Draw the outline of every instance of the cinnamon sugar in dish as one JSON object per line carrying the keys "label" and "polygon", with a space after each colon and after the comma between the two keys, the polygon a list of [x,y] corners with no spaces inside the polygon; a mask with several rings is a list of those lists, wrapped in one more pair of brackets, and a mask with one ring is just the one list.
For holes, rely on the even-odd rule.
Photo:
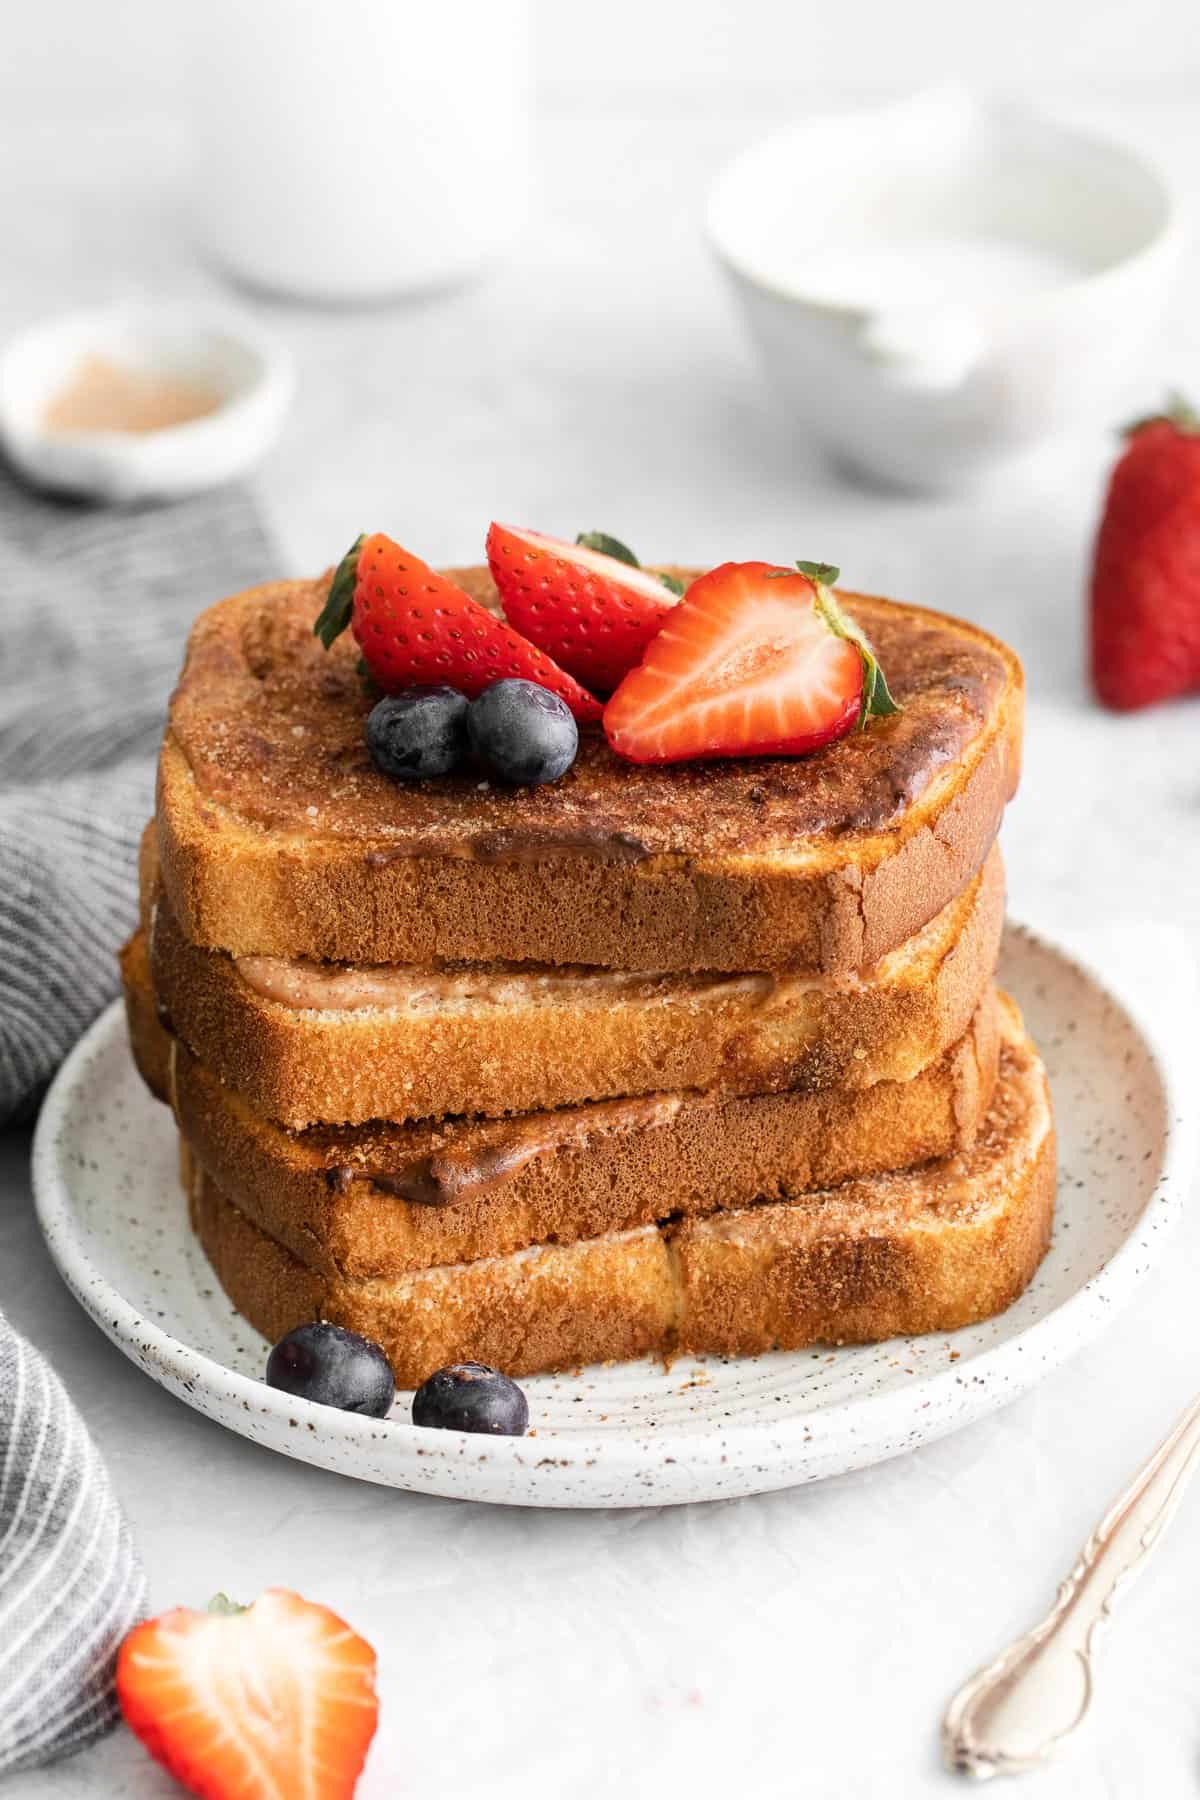
{"label": "cinnamon sugar in dish", "polygon": [[89,432],[145,434],[185,424],[212,414],[222,403],[222,396],[209,386],[172,376],[147,372],[94,353],[85,356],[46,408],[42,422],[48,434],[61,435]]}

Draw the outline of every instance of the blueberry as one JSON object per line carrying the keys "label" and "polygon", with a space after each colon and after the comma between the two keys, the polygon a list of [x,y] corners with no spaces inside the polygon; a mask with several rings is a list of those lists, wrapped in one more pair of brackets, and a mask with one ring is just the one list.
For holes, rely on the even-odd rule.
{"label": "blueberry", "polygon": [[412,1405],[412,1417],[414,1425],[496,1435],[525,1435],[528,1423],[528,1405],[522,1389],[508,1377],[487,1365],[468,1362],[446,1366],[431,1375],[415,1393]]}
{"label": "blueberry", "polygon": [[400,780],[412,780],[448,774],[458,765],[466,749],[466,722],[468,703],[464,695],[448,685],[415,687],[381,699],[368,716],[365,728],[366,745],[376,766],[387,775]]}
{"label": "blueberry", "polygon": [[266,1375],[268,1384],[294,1396],[355,1413],[382,1418],[390,1409],[395,1391],[391,1368],[381,1346],[356,1333],[325,1321],[301,1325],[284,1336],[269,1353]]}
{"label": "blueberry", "polygon": [[471,748],[500,778],[515,784],[541,784],[557,780],[574,762],[578,746],[578,728],[566,702],[539,684],[523,679],[507,678],[490,685],[469,705],[467,728]]}

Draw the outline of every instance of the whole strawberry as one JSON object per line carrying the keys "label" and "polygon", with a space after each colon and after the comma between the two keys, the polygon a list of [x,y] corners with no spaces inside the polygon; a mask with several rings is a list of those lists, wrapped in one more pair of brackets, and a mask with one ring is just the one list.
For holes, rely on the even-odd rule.
{"label": "whole strawberry", "polygon": [[384,694],[435,684],[448,684],[471,699],[501,679],[522,679],[544,687],[562,699],[580,724],[599,719],[602,709],[594,697],[542,650],[422,560],[383,533],[361,536],[340,563],[314,630],[327,648],[350,626],[369,674]]}
{"label": "whole strawberry", "polygon": [[1096,545],[1091,588],[1091,674],[1098,698],[1112,709],[1131,710],[1200,689],[1200,415],[1176,398],[1166,413],[1138,422],[1127,431],[1128,443],[1112,474]]}

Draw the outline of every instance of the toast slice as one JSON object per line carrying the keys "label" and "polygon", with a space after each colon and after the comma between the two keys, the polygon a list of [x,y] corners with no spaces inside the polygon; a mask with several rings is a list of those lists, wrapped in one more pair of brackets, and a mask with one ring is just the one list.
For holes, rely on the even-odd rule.
{"label": "toast slice", "polygon": [[171,1028],[200,1060],[258,1111],[289,1126],[428,1118],[467,1113],[495,1116],[677,1089],[756,1094],[909,1080],[961,1039],[992,978],[1003,924],[1004,882],[999,850],[993,849],[978,876],[916,936],[860,974],[843,976],[650,974],[530,965],[355,966],[228,954],[195,946],[184,937],[164,897],[151,907],[151,979]]}
{"label": "toast slice", "polygon": [[295,1256],[328,1276],[361,1279],[503,1255],[550,1240],[568,1243],[650,1223],[667,1210],[684,1216],[838,1183],[848,1177],[923,1161],[971,1144],[992,1096],[998,1050],[995,1000],[989,989],[964,1039],[909,1082],[879,1082],[866,1089],[744,1097],[678,1091],[528,1114],[504,1120],[455,1119],[409,1125],[324,1126],[293,1133],[257,1113],[163,1031],[156,1016],[142,939],[134,939],[122,956],[132,1041],[137,1064],[156,1093],[170,1096],[181,1130],[220,1191]]}
{"label": "toast slice", "polygon": [[[973,625],[918,608],[847,593],[841,599],[875,643],[902,711],[811,755],[642,768],[616,758],[598,734],[585,734],[575,766],[554,785],[513,789],[465,774],[403,786],[373,768],[363,744],[364,695],[348,637],[326,652],[311,631],[329,585],[325,578],[254,588],[210,608],[195,624],[160,755],[157,813],[164,885],[176,920],[188,941],[233,953],[351,962],[520,961],[666,971],[849,973],[876,962],[925,926],[981,868],[1019,774],[1023,709],[1022,668],[1012,652]],[[498,604],[486,569],[449,572],[485,604]]]}
{"label": "toast slice", "polygon": [[518,1376],[605,1360],[684,1351],[739,1355],[957,1329],[1005,1309],[1026,1287],[1049,1243],[1055,1184],[1053,1120],[1043,1066],[1011,1003],[1003,999],[1000,1074],[990,1109],[973,1148],[905,1173],[879,1175],[826,1191],[704,1218],[666,1219],[570,1244],[547,1244],[506,1255],[367,1281],[312,1268],[263,1231],[227,1199],[184,1142],[182,1159],[193,1228],[232,1304],[270,1341],[308,1319],[329,1318],[382,1344],[402,1388],[415,1387],[438,1367],[458,1360],[481,1360]]}

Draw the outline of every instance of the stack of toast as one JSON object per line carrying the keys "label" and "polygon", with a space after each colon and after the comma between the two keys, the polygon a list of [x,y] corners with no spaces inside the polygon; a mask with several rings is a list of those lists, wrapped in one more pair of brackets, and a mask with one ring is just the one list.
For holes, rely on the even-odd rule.
{"label": "stack of toast", "polygon": [[[270,1339],[322,1317],[380,1342],[402,1388],[457,1360],[485,1361],[514,1376],[655,1352],[745,1353],[955,1328],[1001,1310],[1025,1287],[1048,1243],[1054,1188],[1053,1124],[1044,1071],[1013,1004],[994,987],[1005,895],[996,831],[1020,771],[1021,667],[1004,646],[965,623],[877,599],[841,596],[885,662],[900,712],[809,756],[642,767],[585,733],[574,768],[551,786],[512,789],[473,774],[400,784],[373,767],[362,742],[367,698],[348,638],[326,651],[312,634],[329,581],[272,584],[218,603],[196,622],[162,746],[156,814],[142,842],[142,923],[121,957],[131,1037],[143,1078],[175,1110],[192,1226],[232,1304]],[[486,568],[451,572],[477,600],[497,604]]]}

